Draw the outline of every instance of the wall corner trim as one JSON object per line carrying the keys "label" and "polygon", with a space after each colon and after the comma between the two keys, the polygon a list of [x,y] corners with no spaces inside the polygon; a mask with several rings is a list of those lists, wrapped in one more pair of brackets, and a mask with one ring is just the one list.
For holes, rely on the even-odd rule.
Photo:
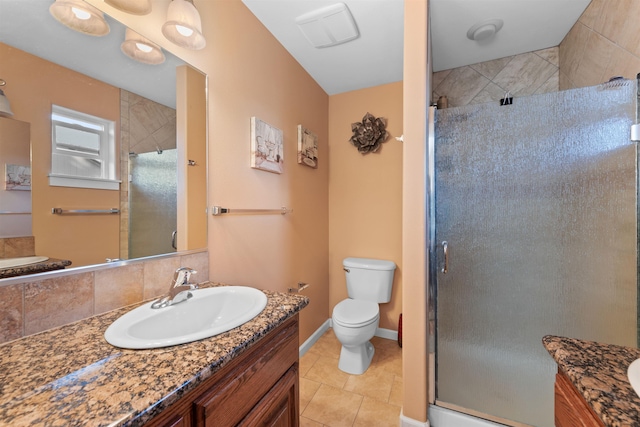
{"label": "wall corner trim", "polygon": [[428,427],[430,426],[429,421],[424,422],[412,419],[408,417],[406,417],[402,412],[400,415],[400,427]]}

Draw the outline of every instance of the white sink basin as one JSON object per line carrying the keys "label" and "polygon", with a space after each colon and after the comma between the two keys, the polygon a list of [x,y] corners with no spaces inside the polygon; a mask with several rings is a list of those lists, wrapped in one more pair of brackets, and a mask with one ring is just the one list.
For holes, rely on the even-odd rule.
{"label": "white sink basin", "polygon": [[0,269],[12,268],[46,261],[50,258],[43,256],[30,256],[28,257],[8,258],[4,259],[0,259]]}
{"label": "white sink basin", "polygon": [[638,359],[633,362],[630,365],[627,372],[629,380],[634,390],[639,397],[640,395],[640,359]]}
{"label": "white sink basin", "polygon": [[226,332],[247,322],[262,312],[267,303],[267,296],[258,289],[241,286],[224,286],[192,290],[193,297],[181,303],[158,309],[151,309],[152,301],[136,308],[125,314],[112,323],[105,332],[105,339],[114,346],[132,349],[146,349],[171,346],[195,341]]}

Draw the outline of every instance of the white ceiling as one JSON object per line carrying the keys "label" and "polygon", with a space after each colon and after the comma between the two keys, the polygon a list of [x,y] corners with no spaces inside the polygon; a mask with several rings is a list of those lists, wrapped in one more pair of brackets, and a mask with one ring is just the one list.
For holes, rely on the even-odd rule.
{"label": "white ceiling", "polygon": [[[83,34],[70,29],[56,21],[49,12],[49,7],[55,0],[0,0],[0,41],[44,59],[74,70],[99,80],[130,91],[175,109],[176,98],[175,85],[176,67],[185,63],[164,50],[166,61],[160,65],[147,65],[131,59],[121,52],[120,46],[125,36],[125,26],[108,16],[105,16],[110,27],[109,35],[98,37]],[[7,95],[11,90],[11,82],[7,81]],[[50,83],[55,86],[55,80]]]}
{"label": "white ceiling", "polygon": [[[404,0],[241,0],[329,95],[402,80]],[[429,0],[432,38],[433,68],[437,71],[508,56],[558,45],[591,0]],[[180,61],[167,53],[167,63],[162,67],[140,64],[124,56],[119,47],[124,37],[124,27],[110,18],[111,33],[104,37],[92,37],[77,33],[61,25],[51,17],[47,9],[54,0],[0,0],[0,41],[124,88],[170,106],[175,103],[174,81],[175,73],[167,75],[159,70],[163,68],[174,69]],[[312,47],[295,23],[295,18],[310,11],[340,2],[345,3],[354,17],[360,34],[357,39],[340,45],[319,49]],[[490,43],[477,43],[466,38],[467,31],[474,23],[489,18],[502,18],[505,25]],[[61,49],[65,56],[61,60],[57,55]],[[212,0],[195,0],[196,7],[200,2]],[[134,82],[137,75],[144,77]]]}
{"label": "white ceiling", "polygon": [[[402,80],[404,0],[241,0],[329,95]],[[559,45],[562,40],[587,6],[591,0],[430,0],[430,11],[433,64],[434,72]],[[295,23],[295,17],[339,2],[346,4],[354,17],[361,36],[350,42],[332,47],[318,49],[311,46]],[[479,21],[495,18],[504,19],[504,26],[493,39],[482,42],[474,42],[466,37],[468,29]]]}

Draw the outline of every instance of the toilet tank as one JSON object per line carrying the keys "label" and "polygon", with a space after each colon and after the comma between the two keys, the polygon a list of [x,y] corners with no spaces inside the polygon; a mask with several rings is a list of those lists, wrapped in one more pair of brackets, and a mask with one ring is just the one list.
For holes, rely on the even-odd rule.
{"label": "toilet tank", "polygon": [[345,271],[348,295],[351,299],[358,299],[371,301],[379,303],[385,303],[390,301],[394,274],[396,266],[394,262],[385,260],[361,258],[347,258],[343,260],[343,266]]}

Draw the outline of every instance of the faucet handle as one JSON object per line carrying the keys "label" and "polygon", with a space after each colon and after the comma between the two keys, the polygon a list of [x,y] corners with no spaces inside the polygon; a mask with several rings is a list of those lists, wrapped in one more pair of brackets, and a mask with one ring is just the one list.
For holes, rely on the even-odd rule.
{"label": "faucet handle", "polygon": [[174,286],[189,285],[189,281],[191,274],[195,274],[198,272],[192,268],[186,267],[181,267],[177,269],[174,274],[173,285]]}

